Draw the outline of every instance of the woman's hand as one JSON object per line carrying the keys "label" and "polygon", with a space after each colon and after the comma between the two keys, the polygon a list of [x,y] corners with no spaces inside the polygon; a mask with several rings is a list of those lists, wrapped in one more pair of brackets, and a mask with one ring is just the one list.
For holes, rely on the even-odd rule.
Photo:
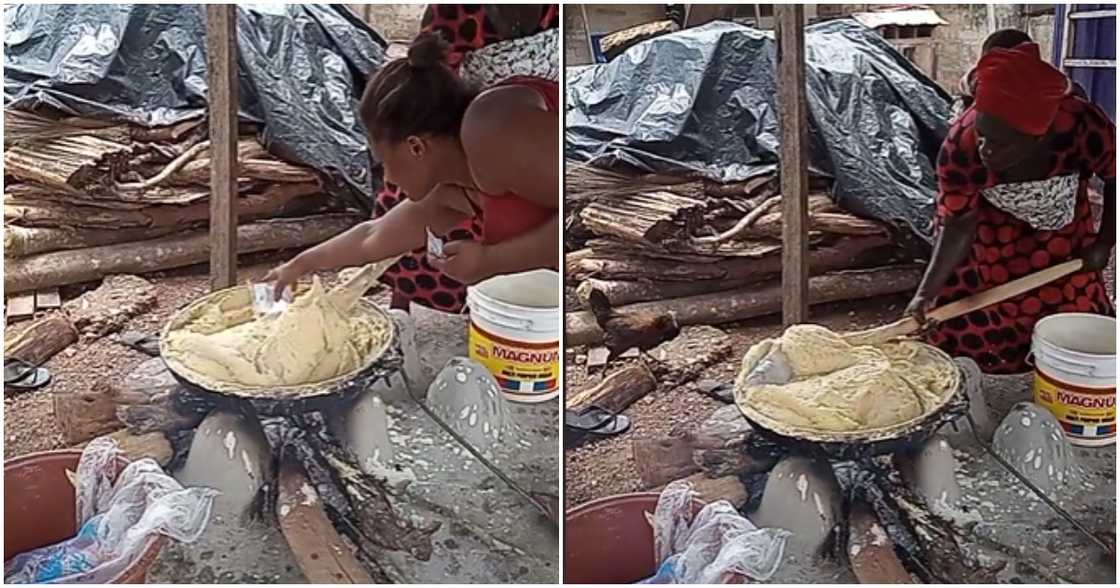
{"label": "woman's hand", "polygon": [[458,240],[445,243],[443,247],[444,257],[440,258],[429,256],[429,262],[437,269],[454,279],[465,284],[474,284],[500,273],[491,256],[491,248],[475,241],[469,240]]}
{"label": "woman's hand", "polygon": [[1104,269],[1108,264],[1110,260],[1112,251],[1112,245],[1102,239],[1098,238],[1094,243],[1084,248],[1079,252],[1079,256],[1083,263],[1082,271],[1099,271]]}
{"label": "woman's hand", "polygon": [[928,318],[927,313],[930,309],[933,303],[919,291],[912,299],[905,311],[906,316],[912,317],[919,325],[922,331],[928,330],[934,326],[932,321]]}
{"label": "woman's hand", "polygon": [[274,291],[274,300],[279,301],[282,297],[284,291],[288,286],[292,286],[294,291],[294,284],[308,271],[301,267],[297,257],[272,269],[264,278],[264,282],[271,282],[275,284]]}

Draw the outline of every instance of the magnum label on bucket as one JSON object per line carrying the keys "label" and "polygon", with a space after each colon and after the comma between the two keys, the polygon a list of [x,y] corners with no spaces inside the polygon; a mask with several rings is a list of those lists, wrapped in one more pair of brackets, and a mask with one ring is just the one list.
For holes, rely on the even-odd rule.
{"label": "magnum label on bucket", "polygon": [[535,343],[509,340],[485,331],[472,322],[470,329],[470,358],[485,366],[496,378],[504,394],[512,401],[528,402],[550,398],[557,389],[559,380],[559,342]]}

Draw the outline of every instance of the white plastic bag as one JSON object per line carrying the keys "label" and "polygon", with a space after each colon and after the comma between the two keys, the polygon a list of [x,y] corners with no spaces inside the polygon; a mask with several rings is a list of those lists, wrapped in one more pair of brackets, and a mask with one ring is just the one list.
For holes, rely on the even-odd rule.
{"label": "white plastic bag", "polygon": [[203,488],[185,488],[164,472],[153,459],[145,459],[130,463],[112,483],[120,450],[111,438],[100,438],[90,443],[83,452],[74,481],[78,518],[79,535],[60,543],[20,554],[5,563],[5,580],[9,583],[108,583],[141,556],[148,543],[163,534],[186,544],[197,540],[205,528],[217,490]]}
{"label": "white plastic bag", "polygon": [[722,500],[708,504],[693,518],[691,502],[694,494],[690,483],[678,481],[671,484],[663,491],[651,521],[655,539],[655,553],[659,566],[656,575],[642,583],[708,584],[725,583],[734,575],[745,576],[757,581],[764,581],[770,578],[780,566],[789,532],[781,529],[760,529],[740,514],[729,502]]}

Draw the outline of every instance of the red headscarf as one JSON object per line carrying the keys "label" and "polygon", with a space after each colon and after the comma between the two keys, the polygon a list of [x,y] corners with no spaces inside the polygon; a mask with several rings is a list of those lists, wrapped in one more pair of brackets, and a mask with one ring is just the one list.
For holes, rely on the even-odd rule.
{"label": "red headscarf", "polygon": [[1045,135],[1058,110],[1061,100],[1069,93],[1070,85],[1068,78],[1041,58],[1039,46],[1033,43],[1023,43],[1011,49],[992,49],[980,59],[975,69],[975,108],[979,112],[996,117],[1023,133],[1034,136]]}

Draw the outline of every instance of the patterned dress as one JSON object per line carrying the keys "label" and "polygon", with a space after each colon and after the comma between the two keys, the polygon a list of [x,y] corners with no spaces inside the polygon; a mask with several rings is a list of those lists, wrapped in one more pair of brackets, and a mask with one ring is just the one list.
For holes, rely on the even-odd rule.
{"label": "patterned dress", "polygon": [[[1096,230],[1088,196],[1088,181],[1094,174],[1102,179],[1115,179],[1115,126],[1100,108],[1074,95],[1063,100],[1050,130],[1048,170],[1033,182],[1013,183],[984,167],[979,157],[975,129],[976,111],[969,107],[953,125],[941,149],[937,164],[940,188],[936,214],[938,224],[969,211],[979,211],[977,234],[968,258],[952,274],[934,303],[939,306],[1077,257],[1079,250],[1095,242]],[[971,357],[986,373],[1007,374],[1028,371],[1026,361],[1035,322],[1048,315],[1063,312],[1084,312],[1113,315],[1115,311],[1099,271],[1080,272],[1027,293],[943,323],[931,334],[930,341],[951,355]],[[1068,179],[1068,192],[1053,188],[1062,184]]]}
{"label": "patterned dress", "polygon": [[[412,301],[437,310],[456,313],[463,310],[466,299],[466,287],[461,283],[439,272],[427,261],[425,248],[421,248],[405,255],[382,276],[381,281],[394,289],[394,306],[407,306],[406,301]],[[421,22],[421,33],[438,32],[452,45],[447,61],[457,70],[466,54],[502,41],[481,5],[428,5]],[[446,240],[481,240],[483,233],[483,217],[477,216],[466,220],[450,231],[440,236]],[[376,198],[373,218],[379,218],[407,198],[397,186],[386,183]],[[543,7],[539,30],[558,29],[559,13],[557,4]]]}

